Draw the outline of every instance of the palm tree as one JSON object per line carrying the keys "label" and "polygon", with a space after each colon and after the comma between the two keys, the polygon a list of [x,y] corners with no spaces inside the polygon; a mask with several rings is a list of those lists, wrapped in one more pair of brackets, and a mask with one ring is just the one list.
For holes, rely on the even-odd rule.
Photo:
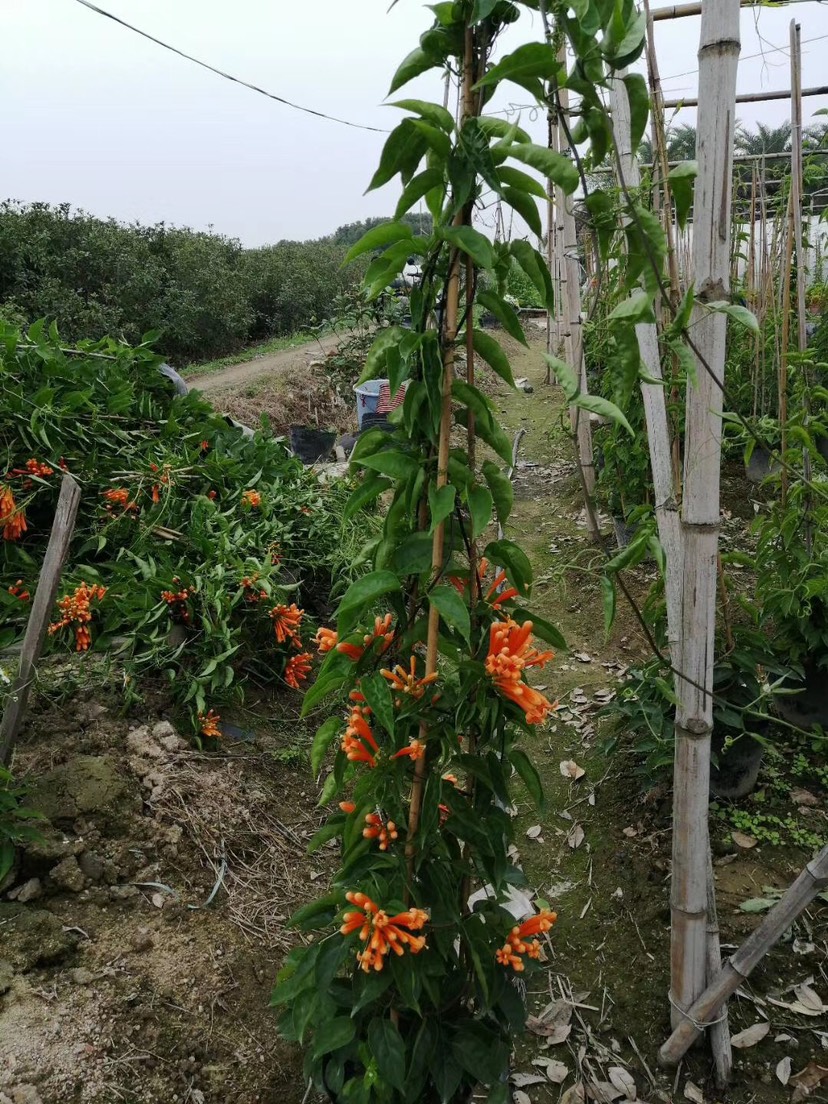
{"label": "palm tree", "polygon": [[762,155],[788,153],[791,148],[791,126],[788,121],[774,128],[758,122],[755,132],[743,126],[737,126],[734,142],[735,152],[757,158],[753,161],[734,165],[734,199],[740,201],[743,215],[748,209],[754,167],[762,166],[765,181],[764,196],[766,201],[781,194],[781,183],[789,173],[790,166],[787,160],[777,158],[762,163]]}
{"label": "palm tree", "polygon": [[761,123],[757,124],[756,132],[752,132],[743,126],[737,126],[734,142],[734,148],[739,153],[758,156],[763,154],[788,152],[791,147],[791,125],[788,121],[777,127],[770,127]]}
{"label": "palm tree", "polygon": [[[666,131],[666,140],[668,161],[676,161],[691,160],[695,158],[696,136],[696,128],[688,124],[682,124],[674,127],[668,127]],[[639,146],[637,155],[641,163],[645,165],[653,164],[653,145],[650,137],[644,137]]]}

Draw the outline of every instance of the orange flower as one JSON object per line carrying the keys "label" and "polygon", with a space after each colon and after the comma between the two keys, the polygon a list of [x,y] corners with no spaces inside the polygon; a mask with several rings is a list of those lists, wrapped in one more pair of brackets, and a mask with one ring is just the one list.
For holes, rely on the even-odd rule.
{"label": "orange flower", "polygon": [[30,599],[30,592],[24,588],[22,579],[18,579],[15,584],[8,587],[8,593],[22,602],[28,602]]}
{"label": "orange flower", "polygon": [[388,613],[382,618],[376,617],[373,633],[366,634],[363,639],[363,646],[349,643],[337,643],[337,650],[345,654],[355,662],[361,659],[365,652],[378,640],[382,641],[379,651],[381,655],[389,648],[394,638],[394,634],[391,629],[392,619],[392,614]]}
{"label": "orange flower", "polygon": [[351,814],[356,811],[356,804],[351,801],[343,801],[339,803],[339,807],[341,811],[347,814]]}
{"label": "orange flower", "polygon": [[206,715],[199,711],[198,718],[201,723],[201,733],[208,738],[220,739],[222,734],[218,726],[221,719],[220,715],[211,708]]}
{"label": "orange flower", "polygon": [[205,451],[209,450],[210,446],[210,442],[207,440],[202,440],[200,445],[201,451]]}
{"label": "orange flower", "polygon": [[527,724],[539,724],[554,707],[544,696],[523,682],[522,673],[526,668],[534,666],[542,667],[554,657],[551,651],[541,653],[531,646],[532,623],[528,620],[521,626],[509,618],[506,622],[492,624],[487,658],[485,662],[486,671],[493,679],[495,685],[502,694],[525,711]]}
{"label": "orange flower", "polygon": [[496,951],[495,957],[498,963],[504,966],[510,966],[517,972],[523,972],[524,966],[523,955],[535,960],[540,957],[541,945],[537,939],[527,942],[534,935],[547,933],[556,921],[557,914],[543,908],[539,913],[513,928],[504,945]]}
{"label": "orange flower", "polygon": [[381,669],[380,674],[390,682],[394,689],[402,693],[410,695],[413,699],[418,700],[424,695],[426,686],[438,679],[436,671],[420,679],[416,675],[416,657],[412,655],[410,661],[410,667],[408,671],[401,665],[397,665],[393,670]]}
{"label": "orange flower", "polygon": [[273,622],[276,639],[279,644],[295,640],[305,611],[299,609],[294,602],[289,607],[284,605],[277,605],[270,611],[269,615]]}
{"label": "orange flower", "polygon": [[364,718],[371,713],[369,709],[356,706],[351,709],[347,727],[343,735],[341,747],[350,761],[357,762],[365,762],[372,768],[376,767],[376,755],[379,749],[370,727]]}
{"label": "orange flower", "polygon": [[160,502],[160,485],[157,483],[153,485],[151,493],[152,502],[156,504]]}
{"label": "orange flower", "polygon": [[356,905],[357,909],[345,913],[340,931],[342,935],[346,936],[358,931],[360,940],[366,945],[356,956],[363,971],[368,972],[372,969],[379,971],[383,969],[385,957],[392,951],[399,956],[403,956],[406,945],[412,954],[419,953],[426,945],[425,937],[411,935],[415,931],[420,931],[428,920],[428,915],[424,910],[412,908],[391,917],[365,894],[358,892],[350,892],[345,895],[349,903]]}
{"label": "orange flower", "polygon": [[31,475],[43,478],[53,475],[55,471],[49,466],[33,458],[26,461],[26,471]]}
{"label": "orange flower", "polygon": [[0,488],[0,524],[3,528],[3,538],[10,541],[16,541],[27,529],[24,510],[17,506],[11,488],[8,484],[3,484]]}
{"label": "orange flower", "polygon": [[242,498],[242,503],[252,508],[258,508],[261,504],[261,495],[258,491],[251,489],[243,491]]}
{"label": "orange flower", "polygon": [[101,493],[108,502],[107,510],[111,510],[113,505],[120,505],[125,513],[130,512],[137,511],[137,503],[129,500],[129,490],[126,488],[112,488]]}
{"label": "orange flower", "polygon": [[65,596],[56,603],[64,615],[61,620],[49,625],[48,634],[53,635],[61,629],[75,624],[76,651],[87,651],[91,644],[91,636],[88,625],[92,618],[91,601],[95,599],[102,600],[107,592],[105,587],[82,582],[71,595]]}
{"label": "orange flower", "polygon": [[317,646],[319,654],[324,654],[330,651],[337,645],[338,637],[338,633],[334,630],[324,627],[320,627],[315,635],[313,639]]}
{"label": "orange flower", "polygon": [[367,826],[363,831],[363,837],[369,839],[379,839],[379,851],[387,851],[390,841],[398,839],[398,832],[395,823],[389,819],[386,826],[378,814],[370,813],[365,816]]}
{"label": "orange flower", "polygon": [[[161,591],[161,598],[168,605],[171,616],[180,618],[185,624],[189,624],[191,620],[190,610],[187,607],[187,603],[192,595],[196,594],[196,589],[192,587],[188,588],[186,587],[177,592],[166,590]],[[172,581],[175,583],[181,583],[177,577]]]}
{"label": "orange flower", "polygon": [[425,743],[415,739],[411,741],[408,747],[402,749],[390,757],[393,759],[398,759],[402,757],[410,757],[412,761],[420,760],[425,756],[426,747]]}
{"label": "orange flower", "polygon": [[212,489],[207,492],[207,497],[211,500],[215,500],[217,496],[217,493],[215,489]]}
{"label": "orange flower", "polygon": [[287,662],[284,676],[287,684],[297,690],[301,690],[301,683],[305,681],[309,675],[312,664],[312,657],[309,652],[293,656]]}
{"label": "orange flower", "polygon": [[[501,604],[517,596],[519,591],[512,586],[508,586],[491,601],[493,608],[498,609]],[[489,601],[497,593],[497,588],[503,584],[508,582],[505,570],[496,575],[496,576],[486,595],[486,600]]]}

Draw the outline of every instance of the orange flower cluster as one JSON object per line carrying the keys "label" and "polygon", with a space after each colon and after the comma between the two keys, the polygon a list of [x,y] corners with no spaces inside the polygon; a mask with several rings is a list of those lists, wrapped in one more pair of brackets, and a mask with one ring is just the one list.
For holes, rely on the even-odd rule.
{"label": "orange flower cluster", "polygon": [[522,671],[533,666],[543,667],[555,655],[550,651],[541,653],[531,646],[532,623],[528,620],[521,626],[509,618],[504,622],[491,624],[488,654],[485,662],[486,672],[491,676],[499,692],[525,711],[527,724],[540,724],[554,707],[543,695],[522,680]]}
{"label": "orange flower cluster", "polygon": [[27,460],[23,469],[17,468],[10,473],[16,476],[24,475],[45,478],[54,474],[54,469],[48,465],[34,458]]}
{"label": "orange flower cluster", "polygon": [[18,579],[15,584],[8,587],[8,593],[22,602],[28,602],[30,599],[30,592],[24,588],[23,581],[22,579]]}
{"label": "orange flower cluster", "polygon": [[[436,671],[419,679],[416,674],[416,657],[412,655],[410,659],[410,667],[408,671],[401,665],[397,665],[393,670],[383,669],[379,673],[390,682],[393,688],[401,693],[409,695],[413,700],[419,700],[424,695],[426,686],[438,679]],[[397,705],[401,704],[398,698]]]}
{"label": "orange flower cluster", "polygon": [[348,724],[342,738],[341,747],[350,761],[357,762],[365,762],[372,768],[376,767],[376,755],[379,749],[370,727],[366,719],[370,714],[370,708],[356,705],[350,711]]}
{"label": "orange flower cluster", "polygon": [[201,733],[208,738],[220,739],[222,734],[218,726],[221,719],[220,715],[212,709],[209,709],[206,715],[199,711],[198,717],[201,727]]}
{"label": "orange flower cluster", "polygon": [[[521,972],[525,969],[524,955],[532,959],[539,959],[541,948],[540,942],[532,937],[549,931],[557,918],[557,913],[544,909],[539,913],[512,929],[505,944],[496,951],[496,960],[500,965],[509,966],[516,972]],[[532,942],[526,941],[532,938]]]}
{"label": "orange flower cluster", "polygon": [[71,625],[75,625],[76,650],[80,652],[88,650],[91,643],[91,636],[88,625],[92,618],[90,604],[93,599],[102,600],[107,592],[105,587],[83,582],[75,590],[73,594],[65,596],[56,603],[63,614],[62,620],[49,625],[48,631],[51,636],[61,629]]}
{"label": "orange flower cluster", "polygon": [[3,538],[10,541],[16,541],[27,529],[24,510],[17,506],[11,488],[8,484],[3,484],[0,488],[0,522]]}
{"label": "orange flower cluster", "polygon": [[403,956],[406,945],[412,954],[418,954],[426,945],[425,937],[411,935],[415,931],[420,931],[428,920],[428,915],[424,910],[412,908],[391,917],[366,895],[360,892],[347,892],[346,899],[358,908],[346,913],[340,931],[345,937],[358,930],[360,940],[366,945],[356,956],[363,971],[368,972],[372,969],[379,971],[383,969],[385,957],[392,951],[399,956]]}
{"label": "orange flower cluster", "polygon": [[284,676],[287,684],[294,689],[301,690],[301,683],[307,680],[311,669],[312,661],[312,657],[309,652],[297,655],[291,656],[287,663]]}
{"label": "orange flower cluster", "polygon": [[[171,616],[177,616],[186,624],[190,624],[191,618],[190,613],[186,605],[192,595],[196,594],[196,589],[192,587],[189,588],[185,587],[178,591],[165,590],[161,592],[161,598],[169,607]],[[180,584],[180,578],[174,577],[173,584]]]}
{"label": "orange flower cluster", "polygon": [[291,643],[298,648],[302,646],[299,637],[299,630],[305,611],[300,609],[293,602],[290,606],[278,605],[271,610],[269,615],[273,622],[276,639],[278,643]]}
{"label": "orange flower cluster", "polygon": [[245,597],[247,601],[254,604],[267,599],[269,597],[266,591],[257,587],[257,582],[259,578],[259,573],[257,572],[251,577],[246,577],[242,578],[239,585],[245,591]]}
{"label": "orange flower cluster", "polygon": [[388,851],[389,842],[398,839],[398,833],[395,823],[390,820],[384,825],[382,819],[378,814],[370,813],[365,816],[366,827],[363,831],[363,837],[367,839],[378,839],[379,851]]}
{"label": "orange flower cluster", "polygon": [[137,511],[138,507],[136,501],[130,501],[129,497],[130,493],[127,488],[113,488],[101,493],[108,503],[106,507],[107,511],[111,512],[114,505],[120,505],[124,513]]}
{"label": "orange flower cluster", "polygon": [[242,504],[254,508],[258,508],[261,504],[261,495],[258,491],[251,489],[243,491],[242,498]]}
{"label": "orange flower cluster", "polygon": [[330,651],[337,645],[338,639],[338,633],[334,630],[324,627],[320,627],[315,635],[313,639],[317,646],[319,654],[324,654]]}
{"label": "orange flower cluster", "polygon": [[412,761],[420,760],[425,756],[426,746],[424,742],[415,739],[410,742],[408,747],[402,749],[390,757],[393,759],[398,759],[404,757],[410,757]]}
{"label": "orange flower cluster", "polygon": [[368,649],[378,640],[382,641],[379,651],[381,655],[389,648],[394,638],[394,634],[391,628],[393,617],[389,612],[382,618],[376,617],[373,633],[366,634],[363,639],[364,643],[360,645],[344,642],[336,645],[338,651],[346,655],[355,662],[359,661]]}

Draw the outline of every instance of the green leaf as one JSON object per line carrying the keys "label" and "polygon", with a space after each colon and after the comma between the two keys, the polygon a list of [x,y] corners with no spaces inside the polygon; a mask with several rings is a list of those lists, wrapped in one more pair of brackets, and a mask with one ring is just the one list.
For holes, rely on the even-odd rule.
{"label": "green leaf", "polygon": [[405,184],[413,175],[427,148],[426,136],[418,131],[414,119],[406,118],[390,134],[383,148],[380,159],[380,163],[366,191],[371,191],[384,185],[399,173]]}
{"label": "green leaf", "polygon": [[327,1021],[323,1020],[315,1030],[313,1041],[313,1056],[316,1060],[326,1054],[348,1045],[354,1038],[356,1034],[356,1023],[351,1017],[339,1016]]}
{"label": "green leaf", "polygon": [[349,587],[338,608],[338,618],[354,611],[368,608],[379,598],[386,594],[399,590],[400,582],[397,576],[389,571],[375,571],[354,581]]}
{"label": "green leaf", "polygon": [[374,227],[367,231],[350,249],[343,262],[343,267],[364,253],[376,250],[405,238],[413,238],[413,230],[408,224],[400,222],[387,222]]}
{"label": "green leaf", "polygon": [[468,642],[470,635],[470,618],[468,609],[461,597],[453,586],[438,586],[429,593],[430,604],[437,609],[441,617],[449,627],[458,631]]}
{"label": "green leaf", "polygon": [[455,247],[470,256],[477,266],[484,269],[490,269],[494,267],[494,256],[490,241],[483,235],[469,226],[461,226],[457,227],[440,227],[439,232],[441,237]]}
{"label": "green leaf", "polygon": [[360,461],[362,466],[376,470],[395,479],[406,479],[415,474],[419,466],[415,457],[394,449],[387,449],[365,458]]}
{"label": "green leaf", "polygon": [[367,1033],[368,1045],[375,1060],[380,1077],[398,1091],[404,1091],[406,1060],[404,1042],[397,1028],[386,1015],[371,1019]]}
{"label": "green leaf", "polygon": [[635,433],[622,410],[614,403],[600,396],[580,393],[571,400],[572,405],[579,408],[606,418],[626,429],[630,435],[634,437]]}
{"label": "green leaf", "polygon": [[693,202],[694,182],[698,172],[698,162],[694,160],[686,160],[673,167],[668,174],[668,180],[675,200],[677,220],[681,229],[684,229]]}
{"label": "green leaf", "polygon": [[380,673],[364,676],[360,679],[359,688],[364,695],[367,703],[376,718],[389,735],[394,735],[394,704],[387,680]]}
{"label": "green leaf", "polygon": [[468,492],[468,501],[472,524],[472,538],[476,539],[486,528],[491,520],[493,504],[492,494],[484,487],[476,485]]}
{"label": "green leaf", "polygon": [[524,220],[532,231],[538,238],[542,238],[544,233],[540,215],[537,205],[532,196],[526,194],[522,191],[511,187],[506,187],[503,191],[503,198]]}
{"label": "green leaf", "polygon": [[622,300],[608,315],[608,319],[620,319],[632,322],[655,322],[655,316],[653,311],[651,297],[644,290],[636,290],[627,298]]}
{"label": "green leaf", "polygon": [[485,460],[482,466],[482,473],[490,489],[498,519],[504,526],[513,508],[514,492],[511,481],[506,474],[502,472],[500,468],[490,460]]}
{"label": "green leaf", "polygon": [[568,195],[575,191],[579,182],[579,175],[576,167],[568,158],[545,147],[530,143],[513,143],[504,149],[507,155],[532,167],[554,182]]}
{"label": "green leaf", "polygon": [[529,619],[533,625],[532,634],[553,647],[566,651],[568,646],[565,639],[559,630],[550,622],[540,617],[533,611],[515,607],[512,611],[513,618],[521,623]]}
{"label": "green leaf", "polygon": [[398,202],[394,218],[399,218],[416,204],[421,198],[434,189],[444,188],[444,175],[438,168],[429,168],[414,176],[404,189]]}
{"label": "green leaf", "polygon": [[513,308],[492,290],[488,289],[479,293],[477,299],[479,303],[496,317],[506,331],[514,338],[528,348],[528,343],[517,315]]}
{"label": "green leaf", "polygon": [[453,1040],[452,1048],[456,1058],[478,1081],[488,1086],[500,1081],[501,1075],[508,1071],[508,1050],[496,1032],[496,1028],[485,1025],[481,1022],[470,1022],[461,1026],[457,1031]]}
{"label": "green leaf", "polygon": [[530,562],[521,548],[513,542],[507,539],[491,542],[486,548],[484,554],[493,563],[506,569],[509,580],[521,594],[526,594],[532,582],[532,570]]}
{"label": "green leaf", "polygon": [[314,778],[318,775],[323,761],[329,747],[341,729],[342,723],[338,717],[334,716],[327,719],[316,732],[311,746],[311,773]]}
{"label": "green leaf", "polygon": [[381,330],[375,339],[368,352],[363,370],[359,378],[359,384],[380,376],[385,368],[387,352],[392,347],[398,346],[406,336],[406,332],[401,326],[391,326]]}
{"label": "green leaf", "polygon": [[338,893],[331,893],[307,904],[298,909],[289,919],[288,926],[302,930],[309,930],[314,927],[324,926],[327,922],[327,916],[332,910],[337,911],[340,906],[342,896]]}
{"label": "green leaf", "polygon": [[510,249],[514,258],[532,282],[538,291],[542,301],[549,312],[554,311],[554,294],[552,282],[548,266],[542,256],[528,242],[521,240],[516,240],[511,243]]}
{"label": "green leaf", "polygon": [[700,304],[717,313],[724,313],[754,334],[759,334],[760,330],[758,322],[754,314],[745,307],[739,304],[723,302],[706,303],[697,299]]}
{"label": "green leaf", "polygon": [[318,678],[305,694],[303,698],[301,714],[304,717],[321,701],[330,694],[341,687],[349,680],[345,674],[332,674],[325,677]]}
{"label": "green leaf", "polygon": [[[476,121],[478,129],[489,139],[493,138],[504,139],[509,143],[514,141],[531,142],[530,136],[514,122],[508,122],[495,116],[480,116]],[[501,174],[503,170],[498,170]]]}
{"label": "green leaf", "polygon": [[454,508],[456,490],[454,486],[450,484],[437,489],[432,483],[429,488],[429,506],[431,521],[429,532],[433,533],[438,524],[451,514]]}
{"label": "green leaf", "polygon": [[547,197],[545,187],[535,178],[514,167],[504,165],[497,170],[503,185],[518,189],[545,201]]}
{"label": "green leaf", "polygon": [[769,898],[753,898],[740,903],[739,907],[741,911],[749,913],[758,913],[770,910],[777,902]]}
{"label": "green leaf", "polygon": [[630,107],[631,123],[631,147],[634,152],[638,150],[645,131],[649,115],[649,92],[645,78],[641,74],[635,73],[625,75],[622,79],[626,89]]}
{"label": "green leaf", "polygon": [[573,369],[565,362],[551,355],[543,354],[554,376],[561,387],[568,402],[572,402],[579,392],[579,381]]}
{"label": "green leaf", "polygon": [[475,0],[470,19],[470,23],[474,25],[489,17],[501,0]]}
{"label": "green leaf", "polygon": [[440,128],[432,125],[424,120],[414,118],[411,123],[415,128],[425,139],[428,147],[440,161],[446,162],[451,154],[452,146],[449,136]]}
{"label": "green leaf", "polygon": [[562,73],[562,67],[558,61],[554,47],[545,43],[531,42],[519,47],[491,68],[477,84],[476,88],[491,86],[505,80],[515,80],[520,83],[527,78],[534,78],[543,81],[559,77]]}
{"label": "green leaf", "polygon": [[331,801],[338,791],[340,786],[340,782],[335,771],[333,771],[327,776],[317,803],[317,807],[323,807]]}
{"label": "green leaf", "polygon": [[435,61],[425,53],[423,49],[417,47],[406,56],[398,68],[392,80],[388,95],[392,94],[415,77],[434,67]]}
{"label": "green leaf", "polygon": [[509,759],[522,780],[538,809],[542,811],[544,804],[544,796],[541,778],[536,768],[525,752],[519,748],[512,748],[509,753]]}
{"label": "green leaf", "polygon": [[512,387],[514,387],[514,381],[509,363],[507,358],[498,342],[479,328],[475,328],[473,335],[474,350],[492,369],[495,373]]}
{"label": "green leaf", "polygon": [[353,491],[346,504],[342,517],[347,520],[357,514],[367,505],[374,500],[384,491],[393,485],[388,478],[372,475],[365,479],[363,483]]}
{"label": "green leaf", "polygon": [[605,627],[605,635],[608,638],[615,620],[616,612],[616,592],[614,580],[606,575],[602,575],[601,580],[601,586]]}
{"label": "green leaf", "polygon": [[389,106],[396,107],[419,115],[435,126],[450,134],[454,127],[454,120],[452,115],[447,109],[436,103],[415,99],[405,99],[393,102]]}

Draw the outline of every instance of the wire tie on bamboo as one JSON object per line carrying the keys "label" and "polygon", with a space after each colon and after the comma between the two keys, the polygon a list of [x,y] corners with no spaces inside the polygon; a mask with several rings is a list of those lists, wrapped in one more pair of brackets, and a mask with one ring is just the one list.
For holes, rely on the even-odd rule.
{"label": "wire tie on bamboo", "polygon": [[698,1031],[702,1032],[711,1027],[723,1022],[727,1017],[728,1014],[726,1008],[718,1018],[707,1021],[700,1021],[694,1018],[687,1010],[680,1007],[674,999],[671,993],[668,990],[668,1001],[673,1008]]}

